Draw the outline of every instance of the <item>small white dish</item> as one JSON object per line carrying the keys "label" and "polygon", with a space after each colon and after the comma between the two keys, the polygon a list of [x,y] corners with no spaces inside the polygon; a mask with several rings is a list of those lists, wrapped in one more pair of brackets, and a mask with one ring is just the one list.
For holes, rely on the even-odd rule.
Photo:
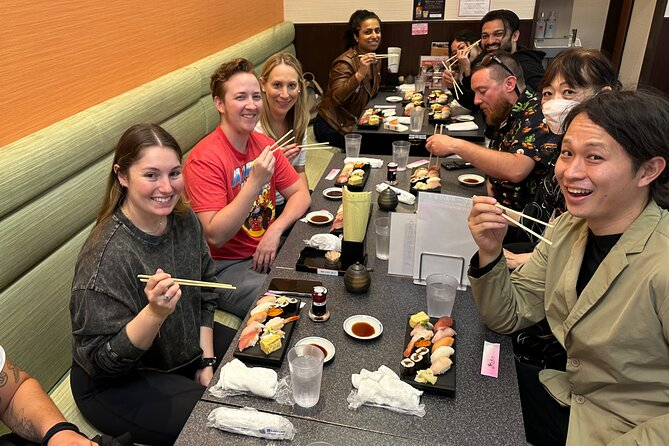
{"label": "small white dish", "polygon": [[307,214],[306,217],[307,221],[315,225],[324,225],[329,223],[333,221],[334,217],[329,211],[325,210],[318,211],[313,211]]}
{"label": "small white dish", "polygon": [[393,109],[385,109],[381,112],[383,113],[384,117],[388,118],[396,115],[396,111]]}
{"label": "small white dish", "polygon": [[463,174],[458,177],[458,181],[462,184],[466,186],[477,186],[483,184],[485,180],[482,176],[474,174]]}
{"label": "small white dish", "polygon": [[[370,340],[376,338],[382,334],[383,330],[383,326],[381,322],[377,319],[371,316],[365,315],[354,315],[346,319],[343,324],[344,331],[350,336],[357,339],[366,340]],[[371,326],[375,330],[372,334],[368,336],[361,336],[353,332],[353,326],[357,323],[365,323]]]}
{"label": "small white dish", "polygon": [[397,117],[398,124],[399,123],[405,125],[410,125],[410,117],[406,116],[407,117],[403,116],[401,117]]}
{"label": "small white dish", "polygon": [[338,187],[332,187],[324,189],[322,193],[325,198],[332,200],[342,200],[342,196],[343,191],[342,188]]}
{"label": "small white dish", "polygon": [[387,102],[396,103],[398,103],[402,101],[403,99],[402,97],[398,96],[388,96],[386,99]]}
{"label": "small white dish", "polygon": [[310,336],[312,337],[307,337],[300,340],[295,344],[296,346],[305,344],[314,345],[323,349],[326,353],[324,360],[325,363],[329,362],[333,358],[335,354],[335,348],[334,344],[330,341],[324,338],[315,336]]}
{"label": "small white dish", "polygon": [[452,116],[451,119],[455,121],[467,122],[476,120],[475,119],[475,117],[471,115],[461,115],[457,116]]}

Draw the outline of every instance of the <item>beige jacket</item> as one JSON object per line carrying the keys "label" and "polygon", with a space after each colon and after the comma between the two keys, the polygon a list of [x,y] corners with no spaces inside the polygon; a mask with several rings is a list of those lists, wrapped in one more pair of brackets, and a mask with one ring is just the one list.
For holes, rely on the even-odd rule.
{"label": "beige jacket", "polygon": [[358,52],[355,48],[351,48],[336,58],[331,65],[329,76],[328,86],[318,108],[319,115],[334,129],[343,134],[349,133],[354,130],[358,119],[364,110],[371,98],[377,94],[380,84],[380,74],[379,67],[380,63],[372,64],[370,68],[370,73],[360,84],[354,76],[360,65]]}
{"label": "beige jacket", "polygon": [[491,271],[479,278],[470,278],[475,301],[486,324],[495,331],[509,333],[530,325],[546,317],[558,341],[565,347],[568,357],[566,371],[542,370],[540,379],[550,394],[562,404],[571,406],[568,439],[569,445],[627,444],[669,445],[669,213],[651,202],[610,251],[578,298],[576,294],[576,285],[589,231],[584,220],[565,214],[556,221],[555,229],[547,229],[547,236],[554,244],[540,243],[528,263],[510,275],[503,259]]}

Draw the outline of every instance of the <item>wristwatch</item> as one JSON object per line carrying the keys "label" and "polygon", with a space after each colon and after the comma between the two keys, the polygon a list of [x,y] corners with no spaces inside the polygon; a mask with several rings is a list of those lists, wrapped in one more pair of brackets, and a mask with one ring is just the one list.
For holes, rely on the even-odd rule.
{"label": "wristwatch", "polygon": [[199,366],[200,369],[202,369],[210,366],[216,369],[217,359],[216,357],[210,357],[206,358],[202,357]]}

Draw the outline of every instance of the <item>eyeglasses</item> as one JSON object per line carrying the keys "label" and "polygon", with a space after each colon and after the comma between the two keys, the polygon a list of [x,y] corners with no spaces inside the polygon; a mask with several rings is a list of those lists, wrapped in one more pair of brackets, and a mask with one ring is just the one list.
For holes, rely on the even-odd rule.
{"label": "eyeglasses", "polygon": [[[484,67],[488,66],[493,62],[498,64],[511,76],[517,79],[516,74],[494,54],[488,54],[481,60],[480,65]],[[514,90],[516,94],[520,97],[521,93],[516,83]]]}

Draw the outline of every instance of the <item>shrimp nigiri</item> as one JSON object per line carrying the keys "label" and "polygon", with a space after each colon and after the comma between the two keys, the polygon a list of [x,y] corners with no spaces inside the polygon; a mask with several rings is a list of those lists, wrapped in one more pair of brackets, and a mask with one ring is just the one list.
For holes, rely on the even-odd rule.
{"label": "shrimp nigiri", "polygon": [[422,339],[431,339],[434,334],[431,330],[423,329],[416,332],[408,344],[404,352],[404,357],[409,357],[414,347],[415,343]]}
{"label": "shrimp nigiri", "polygon": [[286,324],[299,319],[299,315],[295,315],[287,318],[275,317],[266,322],[264,326],[264,332],[266,333],[279,331]]}
{"label": "shrimp nigiri", "polygon": [[258,322],[254,322],[247,325],[241,333],[240,336],[238,346],[239,350],[242,351],[249,347],[253,347],[258,342],[260,332],[262,331],[263,325]]}

